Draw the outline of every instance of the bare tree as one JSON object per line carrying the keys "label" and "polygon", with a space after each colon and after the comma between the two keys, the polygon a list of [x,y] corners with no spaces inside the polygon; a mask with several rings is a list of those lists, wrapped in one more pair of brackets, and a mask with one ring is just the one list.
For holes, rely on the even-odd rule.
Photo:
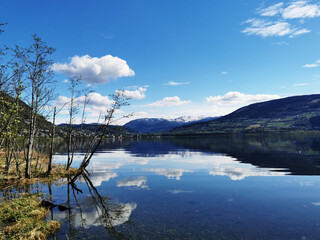
{"label": "bare tree", "polygon": [[77,114],[79,110],[78,105],[75,101],[76,97],[79,95],[79,91],[75,90],[80,81],[80,78],[72,77],[69,78],[70,85],[69,89],[71,92],[71,97],[69,107],[69,121],[68,126],[67,141],[68,157],[66,169],[68,170],[70,167],[73,161],[75,148],[74,135],[74,131],[73,127],[74,119],[75,115]]}
{"label": "bare tree", "polygon": [[57,111],[57,107],[55,106],[53,110],[52,122],[51,133],[51,141],[50,146],[49,159],[47,171],[47,175],[49,175],[51,174],[52,166],[52,161],[54,149],[55,139],[55,132],[56,126],[55,122],[57,114],[69,103],[67,102],[66,101]]}
{"label": "bare tree", "polygon": [[36,35],[33,35],[33,44],[27,48],[16,47],[14,51],[16,58],[20,60],[26,70],[25,79],[30,85],[30,92],[28,95],[28,102],[30,107],[28,123],[29,128],[26,149],[25,163],[26,161],[25,176],[27,178],[31,178],[31,165],[34,143],[37,131],[38,131],[38,118],[40,114],[42,114],[49,101],[52,100],[53,94],[53,73],[51,69],[52,61],[47,58],[56,50],[53,48],[48,46],[41,38]]}
{"label": "bare tree", "polygon": [[[101,126],[97,125],[97,127],[102,127],[102,131],[97,131],[97,132],[96,136],[94,136],[90,143],[87,151],[85,155],[79,168],[82,172],[86,171],[86,168],[89,164],[91,159],[96,152],[103,140],[109,132],[109,128],[114,119],[114,115],[117,110],[124,106],[127,106],[128,104],[127,100],[130,99],[125,96],[124,91],[117,91],[116,94],[112,94],[112,103],[111,107],[107,110],[106,114],[104,114],[103,118],[103,122]],[[124,116],[122,117],[126,117],[128,116]]]}

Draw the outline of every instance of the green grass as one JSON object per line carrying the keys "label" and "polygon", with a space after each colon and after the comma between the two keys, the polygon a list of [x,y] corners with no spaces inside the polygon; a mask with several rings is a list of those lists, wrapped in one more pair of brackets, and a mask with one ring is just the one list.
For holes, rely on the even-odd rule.
{"label": "green grass", "polygon": [[0,205],[0,239],[19,239],[23,240],[44,239],[48,236],[52,234],[60,228],[60,222],[51,220],[46,222],[46,217],[48,214],[48,209],[41,206],[40,201],[39,194],[24,194],[16,199],[6,201]]}

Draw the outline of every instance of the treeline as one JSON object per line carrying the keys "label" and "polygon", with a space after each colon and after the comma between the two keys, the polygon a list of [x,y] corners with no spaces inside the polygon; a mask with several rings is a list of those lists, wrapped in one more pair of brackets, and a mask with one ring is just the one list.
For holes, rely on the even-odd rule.
{"label": "treeline", "polygon": [[[58,113],[63,109],[68,109],[69,114],[68,127],[66,138],[66,142],[68,149],[68,155],[65,166],[67,171],[72,164],[75,150],[75,131],[73,127],[76,115],[81,115],[81,124],[84,124],[86,115],[85,110],[90,101],[90,91],[86,90],[79,90],[78,86],[81,80],[81,76],[73,76],[69,78],[69,88],[71,97],[69,101],[59,106],[52,106],[55,95],[54,85],[55,85],[54,73],[51,68],[53,62],[51,58],[56,49],[49,46],[38,36],[35,33],[32,37],[32,44],[26,47],[22,46],[0,46],[0,148],[2,164],[4,164],[4,174],[14,174],[21,178],[31,178],[40,170],[39,157],[45,155],[46,161],[46,166],[41,165],[45,170],[46,175],[50,175],[52,170],[52,158],[54,150],[55,134],[55,120]],[[108,127],[112,121],[115,111],[126,104],[128,99],[124,96],[123,91],[117,91],[113,98],[112,104],[105,112],[101,112],[98,122],[100,122],[98,126],[103,129],[97,132],[87,140],[87,152],[84,157],[80,166],[80,171],[85,171],[92,157],[105,137],[108,133]],[[50,117],[51,124],[46,125],[51,129],[46,129],[49,133],[50,137],[49,144],[49,150],[41,153],[41,133],[44,123],[43,116]],[[75,101],[76,97],[83,93],[85,98],[83,106],[79,107]],[[0,24],[0,40],[3,33],[3,29],[6,24]],[[82,109],[82,113],[78,112]]]}

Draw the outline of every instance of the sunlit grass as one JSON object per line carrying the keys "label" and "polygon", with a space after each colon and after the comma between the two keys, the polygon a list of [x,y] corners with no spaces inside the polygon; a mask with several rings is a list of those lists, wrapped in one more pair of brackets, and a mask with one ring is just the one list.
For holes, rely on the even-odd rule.
{"label": "sunlit grass", "polygon": [[49,213],[47,209],[41,206],[40,194],[27,194],[27,193],[20,196],[19,198],[7,201],[6,201],[0,205],[0,239],[22,239],[20,240],[46,239],[46,237],[52,234],[60,228],[60,222],[51,220],[46,221],[46,217]]}

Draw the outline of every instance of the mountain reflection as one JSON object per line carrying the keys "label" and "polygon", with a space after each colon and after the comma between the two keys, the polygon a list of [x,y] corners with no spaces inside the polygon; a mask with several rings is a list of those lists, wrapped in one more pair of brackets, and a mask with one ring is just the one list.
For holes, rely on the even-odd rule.
{"label": "mountain reflection", "polygon": [[[320,137],[300,136],[289,137],[287,136],[263,136],[259,137],[243,136],[233,136],[231,137],[218,137],[160,138],[150,138],[137,141],[132,139],[116,142],[105,142],[101,147],[97,156],[90,166],[94,172],[99,171],[110,171],[105,176],[105,181],[117,176],[110,173],[112,169],[119,169],[129,164],[144,165],[150,165],[152,161],[162,160],[179,162],[179,167],[154,167],[148,169],[154,173],[179,180],[183,173],[192,171],[199,165],[207,166],[211,175],[228,175],[232,179],[240,180],[248,176],[277,176],[286,174],[299,175],[320,175]],[[113,162],[103,161],[105,155],[117,150],[118,161],[116,158]],[[61,145],[59,152],[64,151]],[[184,167],[188,162],[189,168]],[[97,184],[100,181],[97,175]],[[101,161],[99,161],[99,153],[101,156]],[[103,176],[99,175],[102,182]],[[239,164],[247,164],[244,167]],[[229,165],[222,165],[226,162]],[[81,144],[77,147],[81,149]],[[251,166],[250,170],[247,166]]]}

